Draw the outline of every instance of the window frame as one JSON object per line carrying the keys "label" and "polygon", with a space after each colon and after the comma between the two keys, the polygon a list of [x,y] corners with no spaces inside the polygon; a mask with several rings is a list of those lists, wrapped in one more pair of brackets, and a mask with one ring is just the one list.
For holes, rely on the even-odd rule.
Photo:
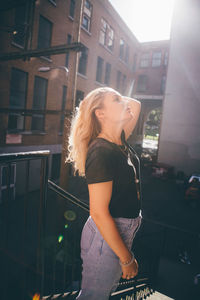
{"label": "window frame", "polygon": [[[85,46],[84,50],[81,51],[79,55],[78,73],[82,75],[86,76],[87,72],[87,68],[88,58],[89,49],[86,47]],[[83,73],[82,71],[83,68]]]}
{"label": "window frame", "polygon": [[[158,51],[154,51],[152,55],[152,67],[154,68],[159,67],[161,66],[162,58],[162,51],[160,50],[156,50]],[[159,53],[159,57],[155,57],[157,53],[158,55]]]}
{"label": "window frame", "polygon": [[137,54],[136,52],[133,57],[133,64],[132,71],[135,72],[137,67],[137,57],[138,59]]}
{"label": "window frame", "polygon": [[127,77],[124,73],[122,79],[122,94],[125,94],[127,81]]}
{"label": "window frame", "polygon": [[166,75],[162,75],[161,80],[160,90],[161,94],[164,94],[165,93],[166,81]]}
{"label": "window frame", "polygon": [[150,53],[148,52],[144,52],[146,53],[142,53],[140,57],[140,68],[148,68],[149,66],[150,57]]}
{"label": "window frame", "polygon": [[[12,36],[12,43],[15,45],[21,47],[19,48],[23,48],[25,47],[26,37],[26,29],[27,15],[26,13],[27,5],[26,3],[20,5],[15,8],[15,14],[14,18],[15,26],[14,24],[15,29],[17,32],[16,34]],[[20,21],[22,21],[20,16],[18,20],[17,15],[17,9],[19,13],[19,10],[20,8],[24,8],[24,23]],[[21,44],[20,41],[18,39],[18,31],[20,32],[22,29],[22,36],[24,37],[19,37],[23,39],[23,41]]]}
{"label": "window frame", "polygon": [[[85,30],[90,33],[91,31],[91,25],[92,21],[91,23],[93,8],[93,6],[89,0],[85,0],[84,3],[83,13],[82,18],[82,23],[81,25],[84,29]],[[87,19],[88,23],[87,21],[87,26],[85,26],[83,22],[84,18]],[[89,3],[89,9],[86,5],[86,3]]]}
{"label": "window frame", "polygon": [[[39,18],[38,35],[37,44],[37,48],[40,49],[50,48],[51,47],[52,37],[53,27],[53,23],[48,19],[42,15],[40,13]],[[49,36],[49,41],[47,47],[45,42],[44,41],[43,35],[41,35],[41,30],[42,26],[41,24],[42,20],[48,23],[45,23],[50,25],[49,29],[50,27]],[[45,58],[50,59],[50,55],[44,55]],[[41,46],[41,41],[43,41],[42,44],[42,45]],[[43,45],[43,43],[45,44],[46,45]]]}
{"label": "window frame", "polygon": [[70,0],[69,13],[69,18],[70,16],[73,20],[74,19],[76,6],[76,1],[74,0]]}
{"label": "window frame", "polygon": [[[143,92],[147,91],[147,87],[148,77],[146,74],[141,74],[138,76],[137,87],[137,92]],[[141,78],[145,79],[144,82],[141,83],[140,80],[141,82]],[[144,86],[142,89],[141,86]]]}
{"label": "window frame", "polygon": [[110,84],[111,70],[111,64],[107,62],[106,61],[105,73],[104,80],[104,84],[109,85]]}
{"label": "window frame", "polygon": [[124,56],[125,46],[125,41],[121,38],[120,38],[119,53],[119,58],[122,60],[124,60]]}
{"label": "window frame", "polygon": [[169,56],[169,52],[167,51],[165,51],[164,58],[164,66],[167,66],[168,64]]}
{"label": "window frame", "polygon": [[[35,75],[34,82],[33,99],[32,106],[32,110],[40,110],[44,112],[45,112],[46,108],[47,97],[48,85],[48,79],[44,78],[40,76]],[[43,113],[33,112],[32,116],[31,125],[31,131],[34,132],[44,132],[45,130],[45,114]],[[43,105],[43,107],[37,107],[37,103],[34,102],[34,99],[38,98],[36,92],[36,81],[37,79],[42,80],[44,83],[45,81],[45,95]],[[33,127],[34,118],[41,118],[42,120],[42,128],[38,129],[33,128],[34,126]]]}
{"label": "window frame", "polygon": [[121,79],[122,73],[119,69],[117,72],[116,85],[116,90],[120,91],[121,87]]}
{"label": "window frame", "polygon": [[103,71],[104,61],[102,57],[98,56],[97,58],[97,62],[96,75],[96,82],[101,83],[104,81],[102,79],[103,75]]}
{"label": "window frame", "polygon": [[[102,16],[101,21],[101,23],[99,35],[99,41],[100,45],[104,46],[106,49],[112,52],[113,52],[114,46],[114,37],[115,35],[114,30],[104,18]],[[110,43],[111,40],[111,45]]]}
{"label": "window frame", "polygon": [[[20,69],[13,67],[11,70],[10,89],[9,104],[9,108],[14,109],[24,109],[26,108],[27,100],[28,82],[28,72],[26,72]],[[8,132],[20,132],[24,131],[25,125],[25,118],[20,111],[19,113],[16,112],[11,113],[13,112],[9,113],[8,120],[7,128]],[[24,101],[23,105],[15,105],[11,103],[12,93],[13,90],[15,90],[18,95],[20,93],[19,90],[20,89],[13,89],[14,86],[13,81],[15,82],[14,73],[15,71],[18,72],[18,76],[16,73],[17,78],[19,78],[19,74],[22,73],[26,77],[22,78],[21,79],[23,84],[25,81],[24,90]],[[17,124],[18,122],[18,118],[19,120],[21,119],[23,124],[22,127],[23,128],[15,128],[9,127],[9,124],[11,121],[12,116],[17,116]],[[18,84],[17,87],[20,87],[20,84]],[[19,101],[16,102],[19,103]],[[21,94],[20,97],[21,99]]]}

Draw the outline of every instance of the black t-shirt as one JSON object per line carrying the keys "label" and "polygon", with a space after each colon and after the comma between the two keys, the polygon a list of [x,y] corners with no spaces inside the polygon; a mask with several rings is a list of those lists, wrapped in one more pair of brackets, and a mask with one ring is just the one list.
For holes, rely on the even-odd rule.
{"label": "black t-shirt", "polygon": [[[135,218],[139,215],[139,212],[141,208],[141,203],[137,196],[137,191],[135,181],[135,172],[133,167],[128,160],[127,155],[118,147],[121,147],[102,138],[96,138],[90,145],[88,151],[86,161],[86,179],[88,184],[110,181],[113,181],[113,187],[112,194],[109,206],[109,209],[112,217]],[[139,166],[135,166],[136,169]],[[131,159],[132,163],[134,161]]]}

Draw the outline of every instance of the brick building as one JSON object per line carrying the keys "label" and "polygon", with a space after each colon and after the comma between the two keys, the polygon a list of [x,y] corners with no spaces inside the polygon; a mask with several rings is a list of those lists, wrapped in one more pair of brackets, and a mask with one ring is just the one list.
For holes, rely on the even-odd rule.
{"label": "brick building", "polygon": [[138,56],[137,63],[135,67],[136,72],[134,77],[135,81],[133,93],[133,97],[141,101],[142,107],[140,117],[135,135],[137,135],[132,138],[135,139],[140,143],[142,143],[143,138],[145,130],[145,124],[151,111],[154,109],[160,108],[162,111],[162,106],[165,90],[165,85],[167,73],[168,60],[169,52],[169,40],[165,40],[161,41],[145,42],[140,44],[140,50]]}
{"label": "brick building", "polygon": [[[63,130],[65,110],[72,110],[74,101],[76,106],[90,90],[102,86],[110,86],[116,89],[124,95],[134,96],[143,102],[157,97],[162,98],[165,78],[169,41],[145,43],[140,44],[125,23],[114,9],[108,0],[83,0],[82,5],[82,14],[80,36],[80,42],[85,45],[85,49],[78,54],[77,84],[74,88],[74,77],[70,75],[74,73],[76,58],[75,51],[56,55],[38,57],[32,57],[28,60],[19,59],[0,62],[0,108],[1,112],[0,125],[0,152],[16,152],[47,149],[51,150],[50,169],[50,176],[58,179],[60,158],[62,148]],[[68,0],[17,1],[13,0],[1,5],[0,15],[1,25],[0,38],[2,42],[0,46],[0,53],[22,52],[28,49],[42,49],[58,45],[69,44],[77,42],[77,32],[81,1]],[[146,112],[145,109],[139,122],[141,131],[135,131],[135,138],[138,133],[140,141],[142,137],[143,125]],[[38,71],[42,67],[50,67],[51,71],[44,73]],[[69,68],[69,76],[65,70],[64,67]],[[73,100],[73,91],[76,96]]]}

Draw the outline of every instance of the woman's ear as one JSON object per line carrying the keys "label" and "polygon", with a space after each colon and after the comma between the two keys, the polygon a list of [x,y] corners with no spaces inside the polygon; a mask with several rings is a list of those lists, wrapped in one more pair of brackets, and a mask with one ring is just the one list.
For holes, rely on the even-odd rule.
{"label": "woman's ear", "polygon": [[95,112],[95,116],[96,116],[98,120],[102,120],[104,116],[104,113],[102,109],[96,109]]}

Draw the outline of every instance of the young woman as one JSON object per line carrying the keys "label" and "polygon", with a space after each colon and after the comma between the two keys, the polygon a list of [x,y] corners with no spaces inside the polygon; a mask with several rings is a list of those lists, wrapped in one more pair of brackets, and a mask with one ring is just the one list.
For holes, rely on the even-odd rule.
{"label": "young woman", "polygon": [[87,95],[80,104],[72,123],[71,131],[69,139],[69,155],[67,160],[74,163],[75,170],[77,170],[80,176],[86,176],[89,191],[90,215],[82,231],[81,244],[81,255],[83,262],[82,280],[81,291],[76,299],[81,300],[107,300],[112,292],[116,289],[121,276],[127,279],[135,277],[138,272],[138,264],[131,250],[133,239],[141,223],[141,206],[138,185],[139,180],[137,172],[138,166],[138,158],[131,153],[127,146],[127,143],[123,144],[121,137],[123,133],[125,140],[129,137],[136,125],[140,111],[140,102],[130,98],[121,96],[118,92],[111,88],[103,87],[94,90]]}

